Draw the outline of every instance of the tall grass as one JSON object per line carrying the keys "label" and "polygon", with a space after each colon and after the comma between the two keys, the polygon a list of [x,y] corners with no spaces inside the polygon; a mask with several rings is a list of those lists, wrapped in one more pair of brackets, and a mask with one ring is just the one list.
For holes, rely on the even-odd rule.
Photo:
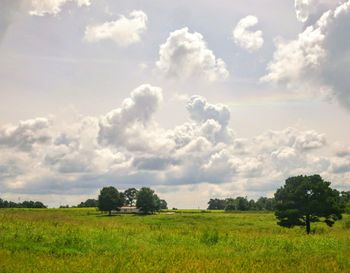
{"label": "tall grass", "polygon": [[22,273],[39,272],[213,272],[350,272],[350,217],[346,216],[332,228],[320,225],[314,225],[314,234],[307,236],[302,228],[287,229],[277,226],[273,213],[241,213],[237,214],[217,213],[191,213],[161,214],[148,216],[122,215],[107,217],[91,209],[50,209],[42,210],[6,209],[0,211],[0,272],[18,272]]}

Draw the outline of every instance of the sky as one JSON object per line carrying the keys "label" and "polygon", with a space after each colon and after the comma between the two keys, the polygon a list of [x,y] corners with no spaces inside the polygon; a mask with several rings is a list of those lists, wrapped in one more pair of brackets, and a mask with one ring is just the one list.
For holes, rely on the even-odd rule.
{"label": "sky", "polygon": [[132,187],[151,187],[172,208],[206,208],[209,199],[242,196],[256,199],[261,196],[272,196],[289,176],[319,174],[339,190],[350,190],[350,42],[350,0],[249,0],[243,1],[221,0],[166,1],[161,0],[0,0],[0,198],[16,201],[39,200],[52,207],[77,204],[89,198],[96,198],[101,187],[113,185],[120,191]]}

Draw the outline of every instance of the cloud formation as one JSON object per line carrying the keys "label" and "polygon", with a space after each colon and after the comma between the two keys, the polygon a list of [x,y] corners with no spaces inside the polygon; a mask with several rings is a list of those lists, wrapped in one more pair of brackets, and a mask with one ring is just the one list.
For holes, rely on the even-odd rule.
{"label": "cloud formation", "polygon": [[37,16],[51,15],[55,15],[59,14],[62,10],[62,7],[66,4],[70,2],[72,2],[76,3],[78,7],[86,6],[90,6],[91,4],[90,0],[31,0],[32,9],[29,12],[30,15]]}
{"label": "cloud formation", "polygon": [[212,81],[223,80],[230,76],[225,63],[222,59],[216,57],[212,51],[208,47],[202,35],[197,32],[191,33],[187,27],[181,29],[171,32],[165,43],[160,46],[159,55],[159,60],[156,64],[157,68],[166,76],[175,78],[186,79],[193,77],[196,78],[206,79]]}
{"label": "cloud formation", "polygon": [[253,31],[249,30],[258,24],[258,18],[254,16],[250,15],[241,19],[237,24],[233,31],[233,38],[235,43],[242,48],[246,49],[247,51],[252,52],[256,51],[262,47],[264,42],[263,35],[261,30]]}
{"label": "cloud formation", "polygon": [[275,190],[287,177],[293,175],[319,173],[332,180],[337,186],[350,181],[349,154],[345,148],[337,149],[328,157],[320,156],[318,151],[328,145],[325,135],[312,130],[304,131],[290,127],[283,130],[269,131],[250,139],[237,138],[230,127],[230,110],[226,105],[209,103],[205,98],[197,95],[190,97],[185,107],[189,115],[188,121],[171,129],[165,129],[154,119],[154,115],[161,105],[163,100],[162,89],[145,83],[133,90],[128,98],[124,100],[121,106],[100,117],[80,117],[75,121],[62,127],[56,119],[39,118],[20,122],[16,125],[3,126],[0,130],[0,185],[1,191],[10,194],[86,194],[94,192],[99,188],[111,183],[119,188],[147,186],[158,187],[179,187],[205,184],[217,191],[221,189],[233,191],[263,193]]}
{"label": "cloud formation", "polygon": [[316,23],[307,27],[303,32],[299,34],[298,39],[290,41],[286,41],[282,39],[276,39],[276,50],[272,61],[268,64],[267,71],[267,75],[262,78],[265,81],[285,84],[292,89],[301,89],[305,92],[329,98],[329,97],[336,98],[340,104],[350,110],[350,92],[348,88],[350,84],[346,69],[350,64],[350,48],[346,39],[350,34],[350,0],[336,8],[323,13]]}
{"label": "cloud formation", "polygon": [[344,2],[344,0],[340,1],[328,0],[295,0],[295,9],[297,20],[301,22],[306,23],[310,18],[311,17],[318,17],[323,14],[327,10],[335,8],[340,3]]}
{"label": "cloud formation", "polygon": [[97,42],[103,40],[111,40],[120,46],[124,47],[141,41],[141,35],[146,31],[148,18],[146,14],[142,11],[138,10],[133,10],[135,11],[130,12],[128,16],[121,15],[118,20],[104,23],[103,24],[87,26],[85,32],[85,40],[89,42]]}
{"label": "cloud formation", "polygon": [[30,120],[22,121],[16,126],[9,126],[0,129],[0,146],[4,146],[17,148],[21,150],[29,151],[37,144],[41,144],[48,143],[51,139],[48,128],[49,128],[49,120],[45,118],[38,118]]}

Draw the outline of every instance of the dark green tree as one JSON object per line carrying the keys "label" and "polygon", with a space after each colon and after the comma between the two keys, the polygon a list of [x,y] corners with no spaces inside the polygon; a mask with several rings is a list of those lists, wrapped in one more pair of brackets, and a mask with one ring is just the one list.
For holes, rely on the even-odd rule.
{"label": "dark green tree", "polygon": [[257,210],[266,210],[270,211],[274,210],[275,206],[275,199],[273,198],[261,197],[255,202]]}
{"label": "dark green tree", "polygon": [[167,203],[164,199],[160,199],[159,202],[159,209],[168,209]]}
{"label": "dark green tree", "polygon": [[256,210],[257,208],[256,207],[256,203],[252,198],[249,202],[249,208],[247,209],[252,210]]}
{"label": "dark green tree", "polygon": [[345,206],[345,213],[350,214],[350,201],[348,201]]}
{"label": "dark green tree", "polygon": [[233,211],[237,209],[236,206],[236,200],[232,198],[227,198],[225,201],[225,211]]}
{"label": "dark green tree", "polygon": [[88,199],[84,202],[82,202],[78,205],[76,206],[79,208],[86,208],[84,207],[88,208],[97,207],[98,205],[98,200],[94,199]]}
{"label": "dark green tree", "polygon": [[216,198],[214,199],[210,199],[208,203],[208,208],[206,209],[211,210],[224,210],[226,206],[226,200],[222,199],[218,199]]}
{"label": "dark green tree", "polygon": [[236,209],[240,211],[245,211],[249,209],[249,202],[247,198],[248,197],[237,197],[236,200]]}
{"label": "dark green tree", "polygon": [[125,202],[125,205],[132,206],[134,206],[136,204],[137,194],[138,193],[137,189],[133,188],[130,188],[124,191]]}
{"label": "dark green tree", "polygon": [[324,222],[330,227],[338,220],[342,218],[341,214],[342,210],[339,204],[339,192],[329,187],[331,183],[325,181],[318,175],[313,175],[311,176],[299,176],[288,178],[284,186],[277,190],[275,194],[276,203],[275,214],[278,221],[278,225],[290,228],[296,226],[305,226],[307,234],[309,234],[311,230],[311,222]]}
{"label": "dark green tree", "polygon": [[139,191],[137,195],[136,207],[143,213],[146,214],[153,213],[158,210],[159,210],[159,199],[152,189],[146,187],[142,187]]}
{"label": "dark green tree", "polygon": [[98,207],[100,211],[104,211],[109,213],[110,216],[112,211],[113,210],[119,210],[119,208],[123,205],[124,201],[121,194],[119,193],[117,189],[111,186],[109,187],[105,187],[101,189],[100,194],[98,197]]}

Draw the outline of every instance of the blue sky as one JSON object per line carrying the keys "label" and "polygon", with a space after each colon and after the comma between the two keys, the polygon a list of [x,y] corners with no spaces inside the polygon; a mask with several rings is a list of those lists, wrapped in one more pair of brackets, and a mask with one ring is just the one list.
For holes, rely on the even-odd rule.
{"label": "blue sky", "polygon": [[8,199],[39,199],[52,206],[77,203],[89,197],[94,197],[102,186],[113,185],[122,190],[132,186],[151,186],[174,207],[205,207],[209,198],[243,195],[252,198],[272,194],[289,175],[319,173],[340,189],[350,189],[350,155],[349,126],[350,94],[347,68],[350,63],[350,48],[346,39],[350,33],[350,1],[310,0],[216,1],[164,1],[58,0],[3,0],[0,4],[0,195]]}

